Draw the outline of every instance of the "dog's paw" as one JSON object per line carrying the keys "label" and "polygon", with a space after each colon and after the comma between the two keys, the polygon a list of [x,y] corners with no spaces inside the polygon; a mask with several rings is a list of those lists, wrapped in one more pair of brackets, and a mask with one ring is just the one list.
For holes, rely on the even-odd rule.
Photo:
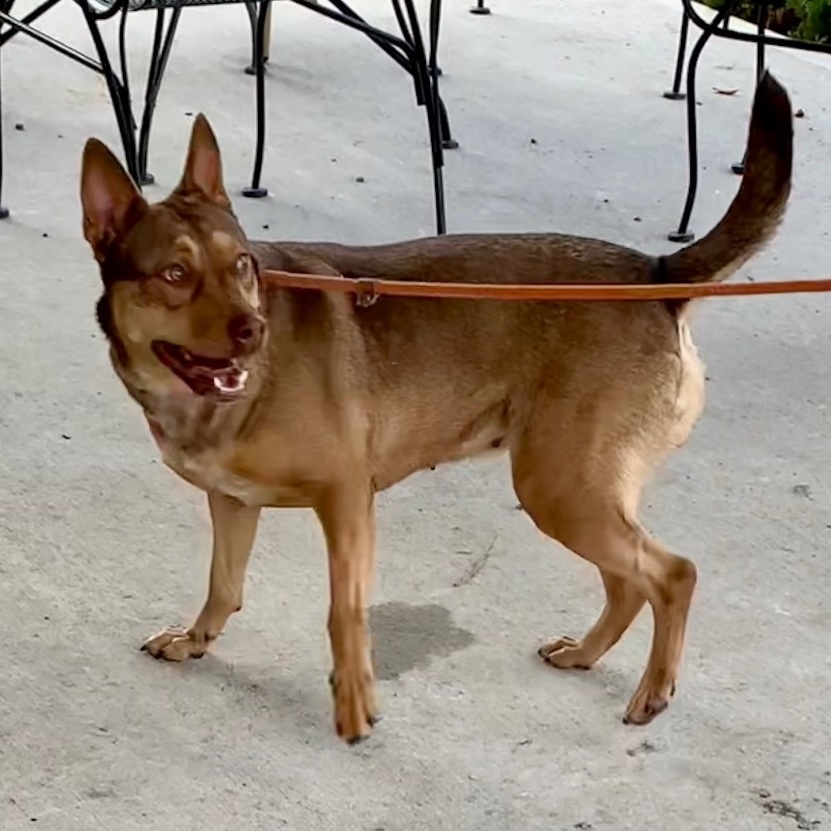
{"label": "dog's paw", "polygon": [[192,630],[174,627],[164,630],[145,641],[141,649],[155,658],[176,662],[184,661],[190,658],[200,658],[206,653],[207,641]]}
{"label": "dog's paw", "polygon": [[370,670],[359,672],[332,672],[329,679],[334,699],[335,725],[338,736],[351,745],[368,738],[372,728],[379,720],[376,698],[374,677]]}
{"label": "dog's paw", "polygon": [[654,684],[644,683],[643,680],[630,702],[623,720],[624,724],[641,726],[649,723],[657,716],[667,709],[671,698],[675,695],[676,685],[674,681],[666,681],[662,683]]}
{"label": "dog's paw", "polygon": [[580,669],[589,670],[595,661],[590,661],[583,648],[582,642],[568,637],[560,637],[544,644],[538,650],[538,655],[547,663],[559,669]]}

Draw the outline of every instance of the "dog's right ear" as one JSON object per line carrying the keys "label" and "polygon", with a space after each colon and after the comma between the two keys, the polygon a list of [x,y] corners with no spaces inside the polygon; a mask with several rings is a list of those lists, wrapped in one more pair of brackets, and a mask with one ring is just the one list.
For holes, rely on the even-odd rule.
{"label": "dog's right ear", "polygon": [[86,142],[83,154],[81,181],[81,198],[83,210],[83,228],[85,236],[99,262],[103,260],[111,243],[125,231],[129,224],[147,205],[135,183],[109,149],[99,140],[92,138]]}

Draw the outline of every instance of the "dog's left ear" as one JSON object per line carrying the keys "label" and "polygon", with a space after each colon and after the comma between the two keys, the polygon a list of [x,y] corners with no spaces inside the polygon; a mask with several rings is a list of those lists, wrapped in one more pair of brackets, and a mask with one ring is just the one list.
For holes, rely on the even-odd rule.
{"label": "dog's left ear", "polygon": [[206,117],[200,112],[196,118],[193,125],[185,168],[178,190],[186,192],[198,191],[210,200],[224,208],[231,210],[231,203],[224,186],[221,157],[216,137]]}

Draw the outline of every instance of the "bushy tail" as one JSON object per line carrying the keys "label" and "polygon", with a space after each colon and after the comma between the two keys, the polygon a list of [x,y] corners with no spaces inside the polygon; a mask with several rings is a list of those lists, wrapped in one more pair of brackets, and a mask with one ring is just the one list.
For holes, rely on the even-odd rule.
{"label": "bushy tail", "polygon": [[750,124],[744,175],[739,191],[721,221],[702,239],[664,258],[658,279],[662,282],[688,283],[723,282],[772,237],[784,215],[791,186],[793,132],[791,105],[786,90],[766,71],[756,90]]}

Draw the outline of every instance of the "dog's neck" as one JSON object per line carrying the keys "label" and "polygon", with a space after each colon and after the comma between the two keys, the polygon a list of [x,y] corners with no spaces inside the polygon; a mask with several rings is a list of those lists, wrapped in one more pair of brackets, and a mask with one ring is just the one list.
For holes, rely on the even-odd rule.
{"label": "dog's neck", "polygon": [[221,401],[186,392],[171,394],[157,394],[141,388],[113,355],[113,367],[130,395],[140,406],[149,426],[151,434],[163,454],[173,449],[186,454],[195,454],[210,449],[219,450],[235,441],[255,411],[262,385],[263,366],[252,367],[245,394],[235,401]]}
{"label": "dog's neck", "polygon": [[191,395],[188,400],[164,401],[158,400],[142,408],[153,438],[162,451],[175,448],[185,453],[196,453],[209,448],[217,449],[226,442],[232,441],[236,433],[232,425],[239,420],[242,401],[221,403]]}

